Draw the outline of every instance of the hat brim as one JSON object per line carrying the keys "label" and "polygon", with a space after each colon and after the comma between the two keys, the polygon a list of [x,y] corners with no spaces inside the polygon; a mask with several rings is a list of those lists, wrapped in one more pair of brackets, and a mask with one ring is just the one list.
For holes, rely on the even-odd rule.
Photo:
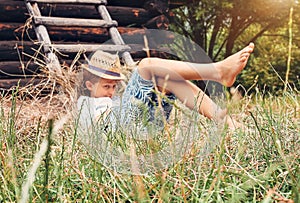
{"label": "hat brim", "polygon": [[125,75],[121,73],[119,75],[121,76],[114,76],[103,73],[90,69],[89,69],[87,64],[83,64],[82,67],[89,72],[92,73],[92,74],[105,79],[116,80],[125,80],[126,78],[126,76]]}

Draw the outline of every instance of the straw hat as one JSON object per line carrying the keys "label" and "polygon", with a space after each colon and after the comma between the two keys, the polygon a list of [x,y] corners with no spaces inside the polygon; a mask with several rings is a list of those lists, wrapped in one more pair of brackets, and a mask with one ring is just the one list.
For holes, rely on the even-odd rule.
{"label": "straw hat", "polygon": [[121,72],[121,65],[120,60],[117,54],[115,55],[99,50],[96,50],[91,56],[89,60],[88,58],[88,63],[83,66],[87,71],[102,78],[114,80],[121,80],[125,79],[125,77]]}

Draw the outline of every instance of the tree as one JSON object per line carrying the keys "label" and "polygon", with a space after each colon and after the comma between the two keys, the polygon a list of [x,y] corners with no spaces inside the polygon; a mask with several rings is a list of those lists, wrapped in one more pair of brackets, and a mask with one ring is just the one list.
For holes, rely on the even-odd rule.
{"label": "tree", "polygon": [[[288,23],[289,19],[285,19],[285,21],[281,27],[270,29],[268,30],[256,40],[256,47],[254,55],[247,68],[241,74],[237,82],[241,83],[247,89],[254,85],[254,81],[260,89],[263,89],[273,93],[281,93],[285,86],[285,80],[289,50],[289,27]],[[300,8],[299,4],[293,5],[294,9],[293,23],[292,30],[293,30],[291,56],[291,69],[289,73],[289,87],[293,88],[300,89],[300,79],[299,81],[300,73],[300,40],[299,36],[300,26],[300,17],[299,19]],[[248,33],[239,37],[242,38],[256,32],[255,29],[260,29],[253,26],[246,32]]]}
{"label": "tree", "polygon": [[[217,0],[213,1],[209,0],[194,0],[193,2],[174,11],[175,15],[173,19],[173,24],[172,29],[177,32],[189,37],[203,48],[213,60],[214,60],[228,56],[234,51],[234,45],[248,44],[249,41],[254,41],[265,32],[270,29],[282,26],[288,16],[291,0],[267,0],[263,1],[259,0]],[[245,32],[250,26],[256,24],[261,25],[261,29],[256,32],[246,41],[236,43],[239,36]]]}
{"label": "tree", "polygon": [[[300,56],[299,50],[300,46],[299,30],[300,24],[300,6],[292,0],[267,0],[263,1],[259,0],[193,0],[191,3],[174,11],[171,29],[188,37],[201,46],[213,61],[221,60],[222,59],[243,47],[250,42],[255,42],[256,46],[255,52],[250,61],[249,65],[239,78],[237,82],[243,83],[246,89],[252,86],[253,82],[257,82],[258,86],[275,92],[282,88],[284,84],[281,79],[285,79],[286,66],[288,50],[288,23],[290,8],[294,5],[293,43],[291,68],[290,77],[290,83],[299,87],[300,60],[297,60]],[[189,54],[189,49],[182,53]],[[186,43],[179,43],[181,47]]]}

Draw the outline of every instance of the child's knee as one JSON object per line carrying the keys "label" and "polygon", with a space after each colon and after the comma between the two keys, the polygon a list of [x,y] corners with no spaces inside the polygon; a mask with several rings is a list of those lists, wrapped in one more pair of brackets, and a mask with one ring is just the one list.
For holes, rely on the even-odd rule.
{"label": "child's knee", "polygon": [[155,62],[153,61],[157,59],[153,58],[145,58],[141,60],[138,65],[138,72],[142,78],[147,79],[145,80],[150,80],[152,77],[152,73]]}
{"label": "child's knee", "polygon": [[138,67],[139,68],[149,68],[155,66],[158,62],[158,60],[160,59],[151,57],[149,58],[144,58],[139,62]]}

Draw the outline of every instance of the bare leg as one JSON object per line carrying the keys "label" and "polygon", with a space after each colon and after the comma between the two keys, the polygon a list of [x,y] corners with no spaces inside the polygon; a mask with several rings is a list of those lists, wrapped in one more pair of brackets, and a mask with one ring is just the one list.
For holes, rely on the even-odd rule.
{"label": "bare leg", "polygon": [[[227,117],[226,110],[223,110],[214,103],[208,96],[204,94],[202,90],[187,80],[211,80],[216,81],[226,86],[231,86],[235,80],[237,75],[245,66],[251,53],[254,48],[254,44],[252,43],[245,48],[222,61],[216,63],[206,64],[200,64],[177,61],[155,58],[147,58],[142,60],[139,64],[139,73],[144,79],[149,80],[154,78],[157,86],[165,87],[166,91],[174,93],[178,99],[184,103],[189,108],[197,111],[210,119],[219,121]],[[234,121],[228,118],[226,122],[232,129],[234,126]]]}
{"label": "bare leg", "polygon": [[241,128],[242,125],[227,115],[227,109],[222,109],[215,103],[200,89],[195,85],[189,81],[185,80],[173,80],[167,81],[159,77],[155,82],[163,87],[163,92],[171,92],[186,106],[192,110],[195,110],[206,117],[217,122],[217,123],[221,123],[225,122],[230,129]]}
{"label": "bare leg", "polygon": [[146,58],[142,60],[139,64],[139,72],[141,76],[145,79],[149,80],[154,77],[157,78],[159,77],[164,78],[167,76],[172,80],[210,80],[218,82],[226,86],[231,86],[235,80],[236,77],[246,65],[248,59],[254,48],[254,44],[250,42],[250,44],[240,51],[217,63],[202,64],[170,60],[155,58]]}
{"label": "bare leg", "polygon": [[185,80],[173,80],[167,81],[163,79],[160,79],[156,80],[157,85],[158,84],[162,84],[164,83],[165,90],[169,91],[167,92],[172,92],[177,98],[189,108],[196,111],[210,119],[216,120],[217,121],[223,118],[226,114],[226,110],[223,110],[217,105],[200,89],[195,85],[189,81]]}

